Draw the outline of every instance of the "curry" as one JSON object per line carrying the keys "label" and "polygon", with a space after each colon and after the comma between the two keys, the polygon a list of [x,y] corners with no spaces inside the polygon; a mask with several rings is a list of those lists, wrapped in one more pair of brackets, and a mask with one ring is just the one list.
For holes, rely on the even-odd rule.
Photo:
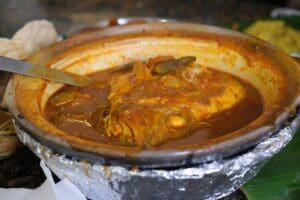
{"label": "curry", "polygon": [[262,98],[257,90],[250,84],[229,74],[197,64],[195,57],[191,56],[176,58],[169,56],[158,56],[145,61],[137,61],[117,68],[103,70],[92,75],[94,82],[84,87],[65,86],[48,100],[45,113],[48,120],[58,128],[70,134],[74,134],[79,137],[99,142],[125,146],[137,146],[143,148],[151,148],[162,145],[177,145],[196,142],[200,140],[215,138],[242,128],[261,115],[263,108]]}

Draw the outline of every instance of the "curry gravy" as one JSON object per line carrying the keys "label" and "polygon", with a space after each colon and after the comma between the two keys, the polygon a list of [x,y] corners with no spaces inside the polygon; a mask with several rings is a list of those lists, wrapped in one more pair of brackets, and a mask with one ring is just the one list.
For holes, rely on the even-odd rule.
{"label": "curry gravy", "polygon": [[[200,92],[206,92],[206,94],[195,94],[195,85],[185,82],[175,88],[168,89],[160,88],[162,83],[156,84],[157,81],[163,80],[170,76],[179,80],[179,84],[183,80],[178,71],[167,72],[171,74],[149,75],[152,77],[142,81],[136,80],[131,70],[136,66],[129,66],[106,70],[92,74],[95,82],[85,87],[80,88],[72,86],[65,86],[51,97],[47,103],[45,113],[47,119],[58,128],[67,133],[75,135],[78,137],[102,143],[108,143],[116,145],[133,146],[140,146],[144,148],[151,148],[157,146],[172,146],[176,145],[197,143],[197,141],[212,139],[237,130],[249,124],[262,114],[263,108],[263,101],[259,92],[250,84],[238,78],[226,73],[216,70],[208,68],[209,78],[204,81],[199,74],[200,84],[196,87],[204,87]],[[228,108],[219,104],[213,113],[194,115],[188,108],[196,107],[193,101],[198,101],[197,97],[205,99],[200,101],[201,105],[210,105],[210,101],[209,97],[215,98],[216,93],[224,93],[227,85],[222,82],[223,79],[239,85],[242,90],[244,95]],[[161,130],[154,127],[160,127],[160,123],[169,124],[165,121],[170,115],[177,120],[174,126],[165,125],[161,125]],[[175,106],[182,105],[179,98],[184,98],[189,99],[184,101],[187,105],[184,109],[178,110]],[[163,98],[166,106],[161,106],[161,103],[151,103],[157,102],[157,98]],[[155,138],[156,133],[161,135],[170,134],[170,136],[162,136]],[[189,68],[194,68],[194,64],[187,64]],[[223,84],[223,87],[217,87],[216,83]],[[147,117],[151,117],[155,115],[159,116],[147,120]],[[143,102],[141,106],[134,102]],[[141,67],[148,67],[140,62]],[[164,111],[169,114],[164,115],[161,111]],[[134,138],[142,138],[137,142]],[[200,65],[200,69],[207,69]],[[134,84],[132,87],[128,88],[130,84]],[[121,125],[117,124],[119,119]],[[125,102],[120,104],[120,100]],[[189,101],[191,95],[192,101]],[[190,94],[185,96],[179,95]],[[111,81],[115,78],[115,82]],[[144,95],[143,99],[140,95]]]}

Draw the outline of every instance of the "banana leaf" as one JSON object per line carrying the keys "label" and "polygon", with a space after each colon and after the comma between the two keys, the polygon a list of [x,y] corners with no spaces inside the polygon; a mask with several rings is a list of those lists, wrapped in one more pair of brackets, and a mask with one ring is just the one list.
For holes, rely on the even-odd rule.
{"label": "banana leaf", "polygon": [[271,159],[262,169],[255,178],[246,183],[242,188],[242,189],[248,198],[248,200],[299,200],[300,198],[300,129],[298,129],[292,141],[280,152]]}

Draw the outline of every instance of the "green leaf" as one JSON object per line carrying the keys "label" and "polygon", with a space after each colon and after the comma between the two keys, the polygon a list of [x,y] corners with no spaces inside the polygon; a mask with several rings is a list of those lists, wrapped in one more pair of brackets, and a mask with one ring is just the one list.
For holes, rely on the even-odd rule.
{"label": "green leaf", "polygon": [[242,189],[246,194],[249,200],[300,200],[300,129],[298,129],[292,141],[288,144],[286,148],[273,157],[262,169],[255,178],[251,180],[244,185]]}

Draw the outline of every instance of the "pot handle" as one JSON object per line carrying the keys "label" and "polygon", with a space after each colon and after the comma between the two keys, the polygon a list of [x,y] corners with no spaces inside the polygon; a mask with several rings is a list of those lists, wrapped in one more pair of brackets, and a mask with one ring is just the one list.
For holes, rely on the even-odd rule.
{"label": "pot handle", "polygon": [[8,72],[0,71],[0,108],[4,110],[7,110],[7,107],[3,102],[4,97],[7,86],[10,79],[12,75],[12,73]]}

